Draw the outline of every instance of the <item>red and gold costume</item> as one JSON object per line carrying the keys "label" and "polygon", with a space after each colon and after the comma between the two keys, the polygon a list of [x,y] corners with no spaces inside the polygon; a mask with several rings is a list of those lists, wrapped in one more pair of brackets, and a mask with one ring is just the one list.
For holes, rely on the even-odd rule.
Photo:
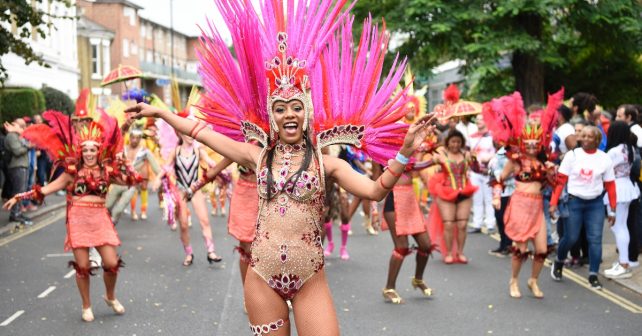
{"label": "red and gold costume", "polygon": [[[46,149],[55,165],[53,170],[62,169],[74,179],[67,187],[67,234],[64,246],[67,251],[77,248],[92,247],[107,245],[118,246],[120,241],[104,203],[107,191],[111,183],[132,185],[140,183],[141,179],[123,159],[115,155],[122,150],[122,138],[116,120],[101,112],[99,122],[88,120],[83,124],[73,126],[68,117],[57,111],[45,111],[43,117],[51,127],[44,124],[30,126],[23,132],[22,136],[40,148]],[[88,91],[83,91],[76,108],[75,120],[87,117],[94,107],[92,97]],[[82,159],[82,149],[86,146],[94,146],[98,147],[97,166],[87,168]],[[98,196],[102,202],[84,200],[84,196]]]}

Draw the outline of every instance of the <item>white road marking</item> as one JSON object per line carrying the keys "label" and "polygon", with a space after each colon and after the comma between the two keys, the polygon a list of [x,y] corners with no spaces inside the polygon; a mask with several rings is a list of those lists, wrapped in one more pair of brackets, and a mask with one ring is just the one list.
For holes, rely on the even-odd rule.
{"label": "white road marking", "polygon": [[50,287],[40,294],[37,298],[41,298],[40,299],[45,297],[56,289],[56,286],[50,286]]}
{"label": "white road marking", "polygon": [[17,318],[22,315],[25,311],[23,310],[19,310],[10,317],[0,324],[0,326],[4,327],[7,326]]}
{"label": "white road marking", "polygon": [[[217,334],[222,334],[224,330],[228,330],[225,325],[229,318],[230,312],[230,306],[232,297],[237,298],[239,296],[234,296],[232,292],[238,291],[238,288],[234,288],[239,284],[238,280],[235,280],[237,277],[238,268],[235,261],[231,268],[227,286],[227,289],[225,293],[225,298],[223,302],[223,307],[219,318],[219,322],[217,328]],[[240,297],[243,297],[242,292]]]}
{"label": "white road marking", "polygon": [[71,270],[71,271],[67,273],[64,277],[66,279],[67,279],[73,276],[76,272],[75,270]]}
{"label": "white road marking", "polygon": [[49,258],[54,257],[72,257],[73,255],[73,253],[56,253],[52,254],[48,254],[45,256]]}

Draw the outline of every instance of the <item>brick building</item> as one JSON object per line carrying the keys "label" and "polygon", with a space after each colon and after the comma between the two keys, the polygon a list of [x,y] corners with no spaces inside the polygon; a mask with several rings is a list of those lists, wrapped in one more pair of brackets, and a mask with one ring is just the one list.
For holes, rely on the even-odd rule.
{"label": "brick building", "polygon": [[[115,69],[120,64],[136,67],[143,72],[143,78],[126,82],[129,87],[140,87],[163,98],[166,103],[171,103],[169,80],[172,72],[179,83],[184,100],[192,85],[200,86],[200,80],[196,72],[197,61],[193,48],[199,39],[195,36],[188,36],[171,29],[163,24],[141,17],[138,12],[144,8],[128,0],[78,0],[77,5],[79,14],[85,18],[113,32],[114,36],[111,44],[110,53],[111,68]],[[115,95],[121,95],[125,90],[125,84],[113,84],[110,91]],[[172,38],[173,40],[173,70],[171,66],[172,61]]]}

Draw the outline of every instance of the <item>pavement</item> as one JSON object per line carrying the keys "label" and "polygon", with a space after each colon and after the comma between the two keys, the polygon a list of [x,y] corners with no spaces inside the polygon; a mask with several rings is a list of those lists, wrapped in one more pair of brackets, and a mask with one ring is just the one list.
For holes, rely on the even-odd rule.
{"label": "pavement", "polygon": [[[243,291],[239,276],[238,257],[232,250],[236,242],[226,233],[226,217],[210,217],[217,251],[224,259],[220,264],[207,264],[198,223],[194,215],[191,232],[196,262],[190,267],[182,267],[183,254],[177,231],[171,231],[160,219],[155,195],[151,195],[148,221],[133,221],[125,214],[117,226],[122,242],[119,252],[127,264],[119,276],[117,295],[128,311],[124,316],[115,316],[101,300],[104,290],[100,272],[92,280],[91,293],[96,321],[84,324],[80,319],[80,304],[73,274],[65,265],[72,255],[62,249],[65,232],[63,207],[38,220],[31,232],[22,231],[0,239],[0,335],[249,335],[247,317],[243,313]],[[367,235],[361,225],[362,218],[357,214],[353,220],[353,235],[349,241],[350,261],[341,261],[336,252],[326,259],[326,271],[341,329],[343,335],[513,335],[520,334],[543,335],[602,335],[610,333],[621,335],[641,335],[642,295],[603,278],[604,292],[587,289],[585,268],[565,270],[565,279],[558,284],[548,277],[549,268],[544,269],[539,283],[546,296],[542,301],[532,298],[526,286],[530,265],[526,264],[520,278],[523,298],[518,300],[508,297],[510,258],[498,259],[486,253],[498,244],[487,234],[470,235],[466,245],[469,265],[445,265],[438,254],[430,260],[424,278],[435,294],[432,298],[425,298],[411,287],[410,279],[414,271],[414,256],[407,257],[397,280],[397,290],[406,302],[401,305],[385,304],[381,292],[385,280],[392,244],[388,231],[372,237]],[[340,238],[338,226],[334,227],[335,237]],[[20,236],[9,242],[3,239]]]}
{"label": "pavement", "polygon": [[[5,210],[0,210],[0,239],[5,239],[14,234],[24,234],[40,227],[42,223],[52,219],[57,214],[64,209],[65,203],[65,196],[55,195],[51,195],[47,197],[46,202],[35,211],[28,212],[24,213],[33,220],[34,224],[30,226],[26,226],[13,222],[9,222],[9,213]],[[617,251],[612,232],[609,230],[608,225],[605,225],[604,239],[603,244],[603,262],[601,268],[601,273],[610,265],[617,260]],[[623,287],[642,296],[642,267],[633,268],[633,274],[631,278],[625,279],[621,279],[605,280],[614,282]],[[493,238],[498,239],[497,234]]]}

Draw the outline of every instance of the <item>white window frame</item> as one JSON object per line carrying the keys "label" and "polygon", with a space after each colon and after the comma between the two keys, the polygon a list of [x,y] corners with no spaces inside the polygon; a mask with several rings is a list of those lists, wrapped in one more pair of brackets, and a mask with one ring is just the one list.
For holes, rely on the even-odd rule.
{"label": "white window frame", "polygon": [[96,38],[89,38],[90,46],[90,51],[89,55],[91,72],[91,80],[97,80],[102,79],[102,72],[101,70],[102,66],[101,55],[102,51],[100,47],[101,47],[101,40]]}
{"label": "white window frame", "polygon": [[102,63],[103,69],[102,67],[103,76],[105,76],[111,71],[110,54],[111,50],[110,49],[110,40],[102,40]]}
{"label": "white window frame", "polygon": [[122,50],[123,56],[124,58],[128,58],[130,54],[129,51],[129,42],[125,37],[122,42]]}

